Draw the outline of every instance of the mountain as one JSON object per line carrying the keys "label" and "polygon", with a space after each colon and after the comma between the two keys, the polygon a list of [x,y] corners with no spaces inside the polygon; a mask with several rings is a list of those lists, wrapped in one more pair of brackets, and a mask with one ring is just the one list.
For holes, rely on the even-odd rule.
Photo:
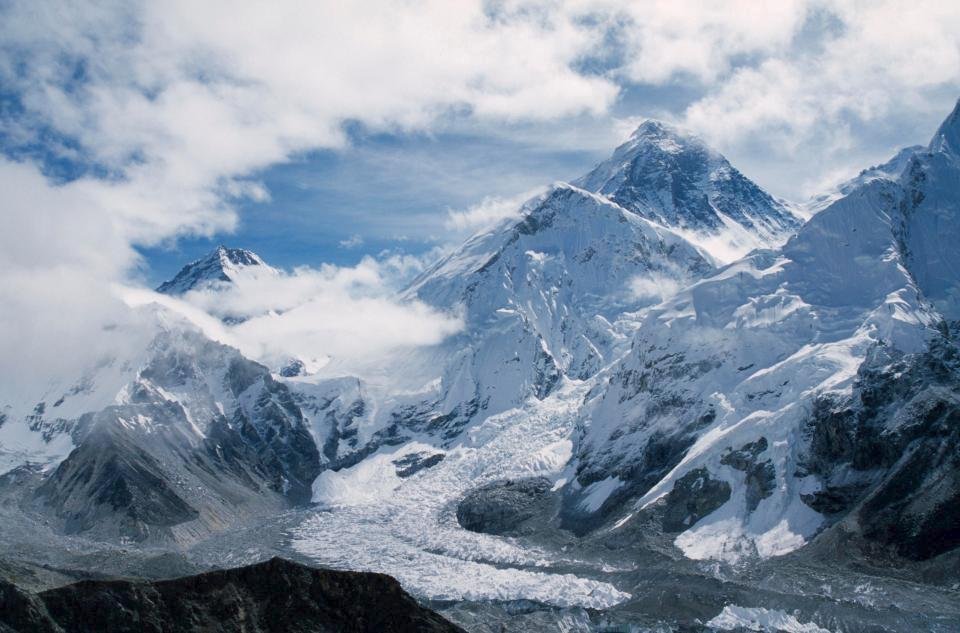
{"label": "mountain", "polygon": [[658,301],[661,294],[713,270],[703,254],[673,232],[602,197],[562,183],[528,204],[522,218],[471,240],[414,281],[406,294],[443,310],[463,309],[468,335],[449,343],[459,350],[444,378],[444,400],[451,409],[466,400],[469,408],[480,408],[488,415],[519,404],[529,395],[543,399],[563,376],[585,380],[611,360],[617,345],[625,339],[618,321],[622,315]]}
{"label": "mountain", "polygon": [[430,610],[420,606],[392,578],[379,574],[317,569],[276,558],[265,562],[240,568],[215,571],[195,576],[152,582],[135,582],[126,580],[86,581],[32,594],[0,580],[0,630],[14,633],[76,631],[110,631],[119,632],[164,631],[172,633],[201,631],[231,633],[239,630],[251,633],[292,632],[368,633],[417,631],[454,633],[462,630]]}
{"label": "mountain", "polygon": [[191,543],[253,517],[269,515],[310,500],[310,486],[320,471],[320,456],[310,429],[287,386],[275,380],[267,368],[243,357],[237,350],[210,340],[190,324],[161,308],[148,309],[145,330],[136,346],[103,358],[75,383],[51,384],[27,417],[10,419],[0,430],[8,457],[6,480],[16,483],[17,503],[25,513],[66,533],[105,540],[161,544]]}
{"label": "mountain", "polygon": [[[402,294],[403,299],[421,301],[439,310],[463,314],[466,331],[436,348],[417,352],[419,359],[403,358],[399,374],[420,376],[419,384],[435,384],[429,393],[403,399],[379,396],[371,390],[341,410],[367,413],[343,416],[322,405],[339,399],[311,397],[317,403],[313,416],[328,420],[331,448],[341,434],[350,434],[353,444],[338,443],[331,454],[359,456],[387,438],[392,445],[425,432],[452,442],[469,424],[521,405],[528,398],[544,399],[565,380],[588,380],[626,351],[637,322],[636,313],[664,299],[683,286],[714,272],[717,259],[702,244],[734,238],[732,231],[759,236],[750,245],[780,240],[799,222],[788,210],[735,170],[722,156],[706,147],[702,141],[661,124],[646,123],[607,161],[573,184],[559,183],[522,206],[518,216],[475,236],[416,278]],[[643,197],[638,193],[648,180],[659,182],[661,196]]]}
{"label": "mountain", "polygon": [[960,545],[952,508],[960,497],[956,456],[955,328],[946,324],[960,318],[960,256],[953,246],[960,235],[960,163],[951,143],[960,124],[954,112],[925,150],[911,153],[898,170],[876,172],[807,222],[781,249],[757,251],[688,287],[646,314],[628,355],[611,369],[586,400],[578,445],[576,481],[565,494],[566,522],[575,529],[591,530],[601,523],[616,531],[653,517],[687,556],[731,561],[784,554],[797,549],[835,524],[856,536],[913,558],[930,558]]}
{"label": "mountain", "polygon": [[953,110],[940,126],[930,143],[929,147],[929,151],[934,154],[944,155],[952,159],[956,159],[960,158],[960,102],[959,100]]}
{"label": "mountain", "polygon": [[880,179],[896,179],[904,170],[915,154],[925,151],[926,147],[919,145],[903,148],[888,161],[884,163],[864,169],[855,177],[843,182],[830,191],[813,197],[802,206],[810,216],[824,209],[841,198],[851,193],[858,188],[873,180]]}
{"label": "mountain", "polygon": [[722,155],[710,148],[700,139],[665,123],[651,120],[642,124],[626,143],[617,148],[613,156],[573,183],[581,188],[604,195],[612,201],[646,218],[678,232],[695,245],[705,248],[724,264],[754,248],[775,246],[783,242],[802,222],[789,209],[740,173]]}
{"label": "mountain", "polygon": [[269,266],[256,254],[248,250],[225,247],[221,245],[202,258],[188,264],[179,271],[176,276],[157,287],[157,292],[173,295],[181,295],[193,290],[215,287],[220,284],[233,282],[238,274],[253,267],[259,272],[276,275],[276,270]]}

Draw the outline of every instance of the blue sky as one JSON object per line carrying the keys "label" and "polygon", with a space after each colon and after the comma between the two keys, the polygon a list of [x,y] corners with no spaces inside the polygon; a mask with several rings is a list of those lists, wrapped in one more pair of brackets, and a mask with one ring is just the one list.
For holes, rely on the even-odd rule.
{"label": "blue sky", "polygon": [[350,267],[364,257],[393,251],[419,255],[456,243],[467,235],[445,227],[449,212],[467,209],[487,198],[509,198],[556,181],[570,181],[606,158],[631,129],[630,123],[612,131],[607,123],[615,116],[626,121],[652,116],[674,116],[703,93],[696,87],[679,83],[666,86],[627,87],[611,109],[610,117],[579,116],[545,124],[499,123],[482,127],[462,116],[450,116],[432,132],[396,133],[370,131],[357,123],[345,125],[350,141],[343,149],[305,152],[256,175],[270,193],[269,201],[246,201],[239,206],[240,222],[234,233],[210,237],[181,239],[141,250],[149,266],[142,271],[148,283],[157,284],[175,274],[184,263],[201,257],[219,244],[254,250],[275,266],[290,268],[300,265],[316,266],[325,263]]}
{"label": "blue sky", "polygon": [[567,180],[577,176],[603,157],[604,149],[547,148],[506,138],[451,132],[436,134],[371,134],[354,129],[349,146],[341,150],[313,151],[257,174],[271,195],[265,202],[246,201],[239,208],[240,222],[236,233],[198,239],[180,239],[176,243],[143,250],[151,266],[148,277],[151,282],[170,277],[185,261],[201,256],[221,242],[256,251],[275,266],[288,267],[326,263],[353,265],[364,256],[397,250],[418,255],[457,238],[444,226],[449,211],[465,209],[488,196],[511,196],[557,180]]}
{"label": "blue sky", "polygon": [[[509,197],[558,180],[572,180],[608,156],[620,138],[597,119],[577,117],[551,125],[503,126],[495,131],[480,129],[466,121],[455,121],[435,133],[370,133],[358,125],[348,126],[349,142],[343,149],[305,152],[255,175],[271,194],[267,201],[246,200],[238,206],[239,224],[234,232],[205,238],[183,238],[154,247],[140,249],[146,258],[145,279],[152,285],[169,278],[186,262],[199,258],[221,243],[256,251],[276,267],[329,264],[354,266],[363,256],[395,251],[419,255],[464,237],[444,227],[449,212],[466,209],[487,197]],[[935,112],[910,120],[873,121],[868,127],[854,118],[846,122],[861,140],[846,152],[838,177],[852,177],[858,170],[883,161],[902,146],[925,143],[943,116]],[[722,147],[734,164],[774,194],[802,202],[806,181],[818,176],[816,157],[807,169],[790,174],[791,160],[779,165],[775,153],[761,143],[746,143]],[[676,119],[704,93],[698,88],[679,84],[666,87],[628,86],[611,109],[611,115],[625,121],[647,117]],[[938,98],[947,105],[954,96],[949,87]],[[568,127],[569,139],[548,139],[565,133],[558,126]],[[583,140],[579,135],[592,133],[597,137]]]}
{"label": "blue sky", "polygon": [[552,2],[530,0],[403,3],[385,0],[357,5],[278,3],[267,6],[180,2],[89,3],[11,0],[0,5],[0,179],[23,194],[2,209],[9,221],[3,248],[6,268],[30,271],[70,266],[98,280],[155,284],[219,243],[251,248],[278,266],[354,265],[365,256],[400,252],[419,254],[463,240],[466,231],[450,227],[449,215],[493,199],[512,199],[538,186],[578,176],[602,159],[646,117],[664,118],[703,136],[745,173],[774,194],[797,201],[890,156],[900,146],[925,142],[960,94],[960,6],[932,0],[898,1],[813,0],[619,3],[606,1]]}

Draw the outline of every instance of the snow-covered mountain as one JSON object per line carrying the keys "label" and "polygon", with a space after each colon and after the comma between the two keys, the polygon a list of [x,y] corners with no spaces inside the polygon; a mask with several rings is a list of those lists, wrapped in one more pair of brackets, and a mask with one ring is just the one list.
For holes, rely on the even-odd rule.
{"label": "snow-covered mountain", "polygon": [[577,186],[600,194],[642,216],[678,232],[695,245],[705,248],[719,262],[726,263],[743,255],[754,248],[776,246],[783,242],[801,223],[791,210],[744,176],[721,155],[706,145],[701,139],[662,122],[650,120],[642,124],[626,143],[617,148],[612,157],[575,182]]}
{"label": "snow-covered mountain", "polygon": [[543,399],[563,376],[586,380],[610,361],[630,328],[620,321],[628,313],[659,301],[662,295],[713,270],[702,253],[673,232],[606,199],[562,183],[528,204],[521,218],[476,237],[415,280],[406,293],[443,310],[463,309],[468,333],[447,343],[458,350],[443,375],[444,401],[450,411],[465,401],[489,414],[516,406],[531,395]]}
{"label": "snow-covered mountain", "polygon": [[[452,442],[469,424],[523,404],[529,398],[545,399],[564,379],[588,380],[626,351],[640,312],[716,269],[714,264],[730,255],[716,256],[706,246],[718,240],[730,248],[741,249],[781,241],[799,220],[698,139],[662,124],[647,122],[607,161],[576,182],[582,186],[560,183],[523,205],[518,216],[475,236],[414,280],[401,296],[423,302],[439,310],[462,314],[466,327],[462,335],[401,360],[397,374],[421,376],[420,383],[434,385],[425,393],[401,401],[360,388],[362,405],[348,404],[346,411],[365,410],[364,416],[349,415],[350,421],[318,410],[316,415],[341,422],[342,430],[328,433],[331,438],[349,427],[375,443],[388,436],[393,443],[425,433]],[[354,447],[341,446],[341,451],[370,450],[371,445],[357,439]],[[658,193],[640,194],[651,181],[657,183]],[[753,235],[748,242],[738,241],[740,235]]]}
{"label": "snow-covered mountain", "polygon": [[193,290],[215,288],[220,284],[233,282],[240,273],[253,267],[257,267],[256,271],[265,274],[277,274],[277,270],[269,266],[256,254],[246,249],[227,248],[221,245],[207,255],[184,266],[173,279],[164,282],[155,290],[164,294],[181,295]]}
{"label": "snow-covered mountain", "polygon": [[0,472],[22,490],[19,502],[24,511],[67,533],[103,539],[161,544],[190,543],[253,517],[274,514],[294,504],[309,501],[311,484],[320,471],[319,450],[289,388],[275,379],[266,368],[243,357],[237,350],[210,340],[189,322],[157,305],[138,308],[138,318],[126,327],[134,331],[117,339],[127,343],[102,355],[82,376],[58,380],[54,371],[50,382],[33,395],[38,400],[27,415],[19,412],[23,405],[11,406],[0,430]]}
{"label": "snow-covered mountain", "polygon": [[914,155],[927,149],[924,145],[917,145],[904,148],[898,152],[887,162],[864,169],[856,176],[839,184],[831,190],[813,197],[801,206],[806,215],[812,215],[824,209],[861,186],[875,179],[896,179],[903,171]]}
{"label": "snow-covered mountain", "polygon": [[[115,541],[181,545],[300,505],[298,522],[280,540],[321,564],[393,573],[416,595],[441,600],[532,600],[559,608],[610,608],[642,597],[637,577],[648,562],[668,560],[680,578],[720,584],[709,595],[727,615],[727,590],[748,591],[723,577],[732,567],[691,561],[755,562],[794,552],[839,557],[862,546],[869,560],[931,560],[957,550],[960,497],[960,328],[960,103],[926,147],[909,148],[809,205],[806,224],[696,138],[663,124],[647,122],[609,159],[572,184],[560,183],[523,205],[517,216],[471,238],[418,277],[397,296],[461,318],[465,328],[440,343],[386,354],[369,373],[345,371],[337,359],[306,373],[301,360],[272,371],[209,337],[172,307],[179,299],[136,307],[86,372],[74,377],[51,367],[49,382],[0,401],[0,490],[6,505],[59,532]],[[283,275],[253,253],[221,247],[158,288],[161,293],[222,299],[218,292],[248,275]],[[210,310],[216,326],[234,327],[228,317]]]}
{"label": "snow-covered mountain", "polygon": [[[893,521],[897,512],[908,512],[915,526],[931,520],[931,514],[960,493],[956,485],[928,488],[921,482],[943,476],[943,464],[935,459],[911,463],[913,483],[901,472],[916,440],[932,451],[956,451],[955,435],[937,425],[955,409],[955,394],[942,392],[944,377],[916,382],[897,396],[873,385],[923,373],[913,367],[947,362],[956,355],[953,331],[942,323],[960,318],[960,249],[960,166],[956,145],[960,123],[955,110],[925,149],[898,161],[902,170],[877,170],[813,218],[780,249],[758,251],[693,284],[646,314],[628,355],[612,369],[586,400],[576,459],[577,480],[567,493],[566,510],[569,525],[582,528],[605,521],[615,531],[659,513],[664,531],[676,535],[674,543],[690,557],[735,560],[751,555],[770,556],[794,550],[859,503],[872,504],[874,520]],[[892,454],[874,459],[856,459],[877,442],[891,441]],[[942,535],[937,552],[955,547],[960,540]],[[898,476],[899,493],[884,500],[884,492]],[[872,529],[886,542],[897,540],[877,524]],[[929,395],[914,406],[907,403],[922,392]],[[837,403],[863,402],[852,410]],[[877,407],[888,408],[889,418],[878,415]],[[947,433],[937,442],[928,434]]]}

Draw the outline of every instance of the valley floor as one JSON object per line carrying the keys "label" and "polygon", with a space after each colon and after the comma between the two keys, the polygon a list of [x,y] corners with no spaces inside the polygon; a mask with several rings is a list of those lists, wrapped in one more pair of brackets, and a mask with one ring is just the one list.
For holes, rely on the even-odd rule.
{"label": "valley floor", "polygon": [[491,481],[542,476],[558,482],[571,475],[564,470],[573,449],[575,411],[586,387],[570,382],[545,401],[489,418],[468,431],[465,442],[446,452],[441,461],[401,479],[393,462],[407,455],[438,450],[416,442],[376,454],[352,468],[323,475],[314,486],[316,504],[201,543],[182,553],[105,545],[77,538],[65,538],[34,524],[7,504],[2,510],[4,529],[0,535],[0,573],[31,589],[61,585],[81,577],[173,577],[211,568],[245,565],[278,555],[320,566],[391,574],[413,595],[471,632],[528,631],[597,631],[610,624],[634,631],[705,630],[791,631],[803,633],[877,631],[960,631],[960,585],[923,583],[915,571],[903,569],[888,573],[829,564],[799,554],[733,566],[684,559],[665,542],[653,547],[642,533],[619,534],[616,546],[595,537],[580,539],[554,528],[512,539],[462,530],[456,519],[456,502],[469,490]]}

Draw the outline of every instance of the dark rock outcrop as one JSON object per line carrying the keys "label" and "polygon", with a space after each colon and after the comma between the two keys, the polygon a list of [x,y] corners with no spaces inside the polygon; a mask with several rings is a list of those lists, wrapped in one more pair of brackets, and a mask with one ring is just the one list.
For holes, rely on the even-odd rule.
{"label": "dark rock outcrop", "polygon": [[117,633],[182,633],[202,631],[209,633],[248,633],[457,632],[463,630],[420,605],[391,577],[381,574],[316,569],[277,558],[257,565],[156,582],[112,581],[84,581],[36,594],[28,593],[9,583],[0,582],[0,631],[58,633],[89,631],[109,631]]}
{"label": "dark rock outcrop", "polygon": [[283,377],[294,377],[306,374],[306,368],[304,363],[298,359],[293,359],[279,370],[279,375]]}
{"label": "dark rock outcrop", "polygon": [[428,469],[440,463],[446,456],[442,453],[436,453],[430,454],[419,452],[406,455],[392,462],[396,468],[396,473],[398,477],[405,478],[409,477],[423,470]]}
{"label": "dark rock outcrop", "polygon": [[776,471],[770,460],[759,461],[759,456],[768,448],[768,442],[764,436],[757,440],[747,444],[736,450],[730,451],[721,458],[721,463],[745,473],[745,493],[747,509],[751,512],[756,509],[762,499],[769,497],[775,488]]}
{"label": "dark rock outcrop", "polygon": [[515,533],[523,523],[537,515],[546,501],[551,485],[551,480],[541,477],[527,479],[498,481],[490,483],[469,492],[460,502],[457,507],[457,519],[461,526],[470,531],[502,535]]}
{"label": "dark rock outcrop", "polygon": [[[164,528],[195,519],[199,516],[198,511],[176,492],[159,460],[143,447],[138,437],[127,433],[121,424],[104,419],[78,448],[54,472],[37,493],[64,520],[64,529],[67,534],[83,533],[107,521],[117,524],[119,533],[139,541],[144,540],[152,528]],[[102,415],[115,415],[109,409]]]}
{"label": "dark rock outcrop", "polygon": [[664,532],[672,533],[684,531],[724,504],[731,497],[731,488],[726,482],[713,479],[705,468],[701,468],[691,471],[676,481],[670,493],[665,497],[662,524]]}
{"label": "dark rock outcrop", "polygon": [[914,561],[930,559],[960,546],[960,355],[956,326],[943,328],[943,336],[934,339],[926,353],[901,355],[880,344],[860,368],[853,395],[847,398],[823,398],[815,405],[808,428],[809,446],[804,471],[821,477],[822,490],[802,497],[806,504],[844,523],[839,529],[850,531]]}

